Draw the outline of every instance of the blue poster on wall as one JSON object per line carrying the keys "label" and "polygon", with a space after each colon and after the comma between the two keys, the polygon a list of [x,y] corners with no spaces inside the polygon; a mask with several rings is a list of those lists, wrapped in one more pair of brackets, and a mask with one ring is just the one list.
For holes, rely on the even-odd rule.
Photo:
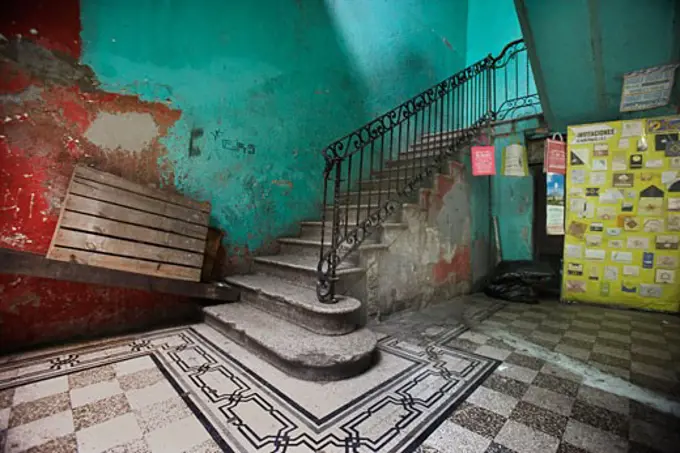
{"label": "blue poster on wall", "polygon": [[565,193],[565,175],[557,173],[549,173],[546,174],[547,195],[546,212],[546,230],[548,235],[564,235]]}

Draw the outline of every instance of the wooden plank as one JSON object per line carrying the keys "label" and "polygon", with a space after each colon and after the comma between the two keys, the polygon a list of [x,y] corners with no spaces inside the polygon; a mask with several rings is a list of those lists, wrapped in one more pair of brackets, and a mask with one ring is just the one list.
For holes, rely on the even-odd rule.
{"label": "wooden plank", "polygon": [[65,209],[85,213],[92,215],[114,220],[118,220],[143,226],[154,228],[159,230],[168,231],[198,239],[205,240],[208,230],[207,226],[202,226],[144,212],[115,205],[109,204],[105,202],[82,197],[77,195],[69,195],[65,204]]}
{"label": "wooden plank", "polygon": [[139,226],[123,223],[116,221],[70,211],[66,211],[60,224],[62,228],[75,229],[92,233],[137,241],[144,242],[201,253],[204,253],[206,241],[179,235],[173,233],[155,230]]}
{"label": "wooden plank", "polygon": [[[69,230],[60,229],[57,233],[57,237],[55,241],[55,246],[74,248],[94,252],[106,253],[128,257],[187,266],[202,268],[203,254],[187,252],[124,240]],[[132,268],[127,270],[134,271]]]}
{"label": "wooden plank", "polygon": [[47,253],[47,257],[49,255],[55,245],[56,233],[59,229],[64,215],[66,210],[66,200],[69,196],[70,192],[75,176],[75,172],[73,172],[69,180],[69,184],[68,184],[65,198],[62,201],[62,205],[60,211],[58,222],[50,242]]}
{"label": "wooden plank", "polygon": [[139,194],[162,201],[169,202],[183,207],[208,213],[210,213],[211,207],[210,203],[206,202],[199,202],[183,196],[148,187],[131,182],[123,178],[80,165],[75,168],[75,175],[83,178]]}
{"label": "wooden plank", "polygon": [[187,297],[229,302],[238,300],[239,292],[236,288],[226,285],[207,284],[182,280],[133,273],[99,267],[94,267],[67,261],[59,261],[48,259],[41,255],[13,250],[0,248],[0,274],[24,275],[51,279],[141,290],[170,294]]}
{"label": "wooden plank", "polygon": [[206,213],[182,207],[128,192],[98,183],[85,180],[75,177],[71,185],[70,193],[109,202],[143,211],[178,219],[197,224],[207,226],[210,216]]}
{"label": "wooden plank", "polygon": [[48,258],[63,261],[123,271],[149,275],[159,277],[165,277],[193,281],[200,281],[201,269],[178,266],[170,264],[157,263],[119,256],[104,255],[99,253],[80,250],[67,249],[55,246]]}

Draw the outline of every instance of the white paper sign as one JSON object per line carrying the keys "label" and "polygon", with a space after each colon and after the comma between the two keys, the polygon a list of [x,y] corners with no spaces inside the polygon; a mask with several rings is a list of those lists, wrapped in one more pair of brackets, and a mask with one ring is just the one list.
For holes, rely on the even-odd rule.
{"label": "white paper sign", "polygon": [[571,144],[582,144],[600,142],[608,140],[616,134],[616,130],[613,128],[605,124],[601,124],[597,125],[589,125],[572,127]]}
{"label": "white paper sign", "polygon": [[675,171],[663,171],[661,175],[661,180],[663,184],[667,184],[668,185],[672,183],[677,179],[677,174],[679,174]]}
{"label": "white paper sign", "polygon": [[600,203],[605,203],[609,204],[616,203],[623,199],[623,195],[620,190],[611,188],[609,188],[600,194],[599,199]]}
{"label": "white paper sign", "polygon": [[643,135],[643,121],[624,121],[622,124],[622,132],[621,137],[637,137]]}
{"label": "white paper sign", "polygon": [[564,229],[564,206],[547,205],[546,210],[546,231],[548,235],[561,235],[565,234]]}
{"label": "white paper sign", "polygon": [[582,246],[578,245],[566,244],[565,249],[565,256],[568,258],[582,259]]}
{"label": "white paper sign", "polygon": [[633,258],[632,252],[617,251],[613,251],[611,254],[612,256],[612,260],[616,262],[625,263],[631,263]]}
{"label": "white paper sign", "polygon": [[586,249],[585,252],[585,259],[590,260],[604,260],[606,256],[606,252],[605,250],[597,249]]}
{"label": "white paper sign", "polygon": [[590,184],[596,186],[605,184],[607,180],[607,173],[605,172],[591,172],[590,175]]}
{"label": "white paper sign", "polygon": [[596,158],[598,159],[592,159],[592,170],[595,171],[606,171],[607,169],[607,159]]}
{"label": "white paper sign", "polygon": [[669,101],[672,87],[674,82],[675,71],[679,64],[668,65],[649,68],[625,74],[620,107],[620,111],[624,112],[644,110],[650,109],[667,105]]}
{"label": "white paper sign", "polygon": [[607,280],[614,281],[618,280],[618,268],[614,266],[605,266],[604,271],[604,279]]}
{"label": "white paper sign", "polygon": [[505,147],[504,162],[504,176],[513,176],[522,177],[526,176],[525,169],[526,165],[525,160],[525,148],[521,145],[517,144],[513,144]]}
{"label": "white paper sign", "polygon": [[623,275],[626,276],[632,276],[636,277],[639,276],[640,272],[640,268],[637,266],[636,266],[627,265],[623,266]]}

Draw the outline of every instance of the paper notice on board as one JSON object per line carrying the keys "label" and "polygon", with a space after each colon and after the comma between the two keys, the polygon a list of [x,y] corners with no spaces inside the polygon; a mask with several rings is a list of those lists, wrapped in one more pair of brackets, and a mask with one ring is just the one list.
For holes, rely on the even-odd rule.
{"label": "paper notice on board", "polygon": [[624,75],[623,87],[620,108],[622,112],[645,110],[667,105],[669,101],[674,81],[675,74],[678,64],[672,64],[645,69],[628,73]]}
{"label": "paper notice on board", "polygon": [[661,179],[662,183],[667,185],[673,183],[677,178],[678,172],[674,171],[664,171],[666,172],[662,172]]}
{"label": "paper notice on board", "polygon": [[582,246],[578,245],[566,244],[565,247],[565,256],[568,258],[572,258],[581,259],[582,257]]}
{"label": "paper notice on board", "polygon": [[546,176],[546,188],[547,192],[546,205],[546,231],[548,235],[565,235],[564,227],[565,211],[565,174],[548,172]]}
{"label": "paper notice on board", "polygon": [[606,141],[613,137],[616,133],[616,130],[606,124],[598,124],[594,125],[578,126],[571,128],[572,132],[570,144],[586,144]]}
{"label": "paper notice on board", "polygon": [[622,130],[621,137],[636,137],[644,135],[643,122],[641,121],[624,121],[622,124]]}
{"label": "paper notice on board", "polygon": [[617,148],[621,150],[628,150],[630,147],[630,139],[628,138],[623,138],[618,141],[618,143]]}
{"label": "paper notice on board", "polygon": [[546,212],[546,231],[548,235],[564,235],[564,206],[554,206],[548,205]]}

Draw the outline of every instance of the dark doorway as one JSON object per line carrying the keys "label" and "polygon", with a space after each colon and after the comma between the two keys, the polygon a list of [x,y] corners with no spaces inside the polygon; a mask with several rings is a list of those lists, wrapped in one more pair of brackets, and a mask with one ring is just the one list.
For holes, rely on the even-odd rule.
{"label": "dark doorway", "polygon": [[530,172],[534,180],[534,210],[533,231],[534,257],[535,261],[542,262],[548,264],[558,273],[561,266],[561,262],[564,244],[564,235],[547,235],[546,223],[547,189],[546,175],[543,171],[542,163],[530,166]]}

